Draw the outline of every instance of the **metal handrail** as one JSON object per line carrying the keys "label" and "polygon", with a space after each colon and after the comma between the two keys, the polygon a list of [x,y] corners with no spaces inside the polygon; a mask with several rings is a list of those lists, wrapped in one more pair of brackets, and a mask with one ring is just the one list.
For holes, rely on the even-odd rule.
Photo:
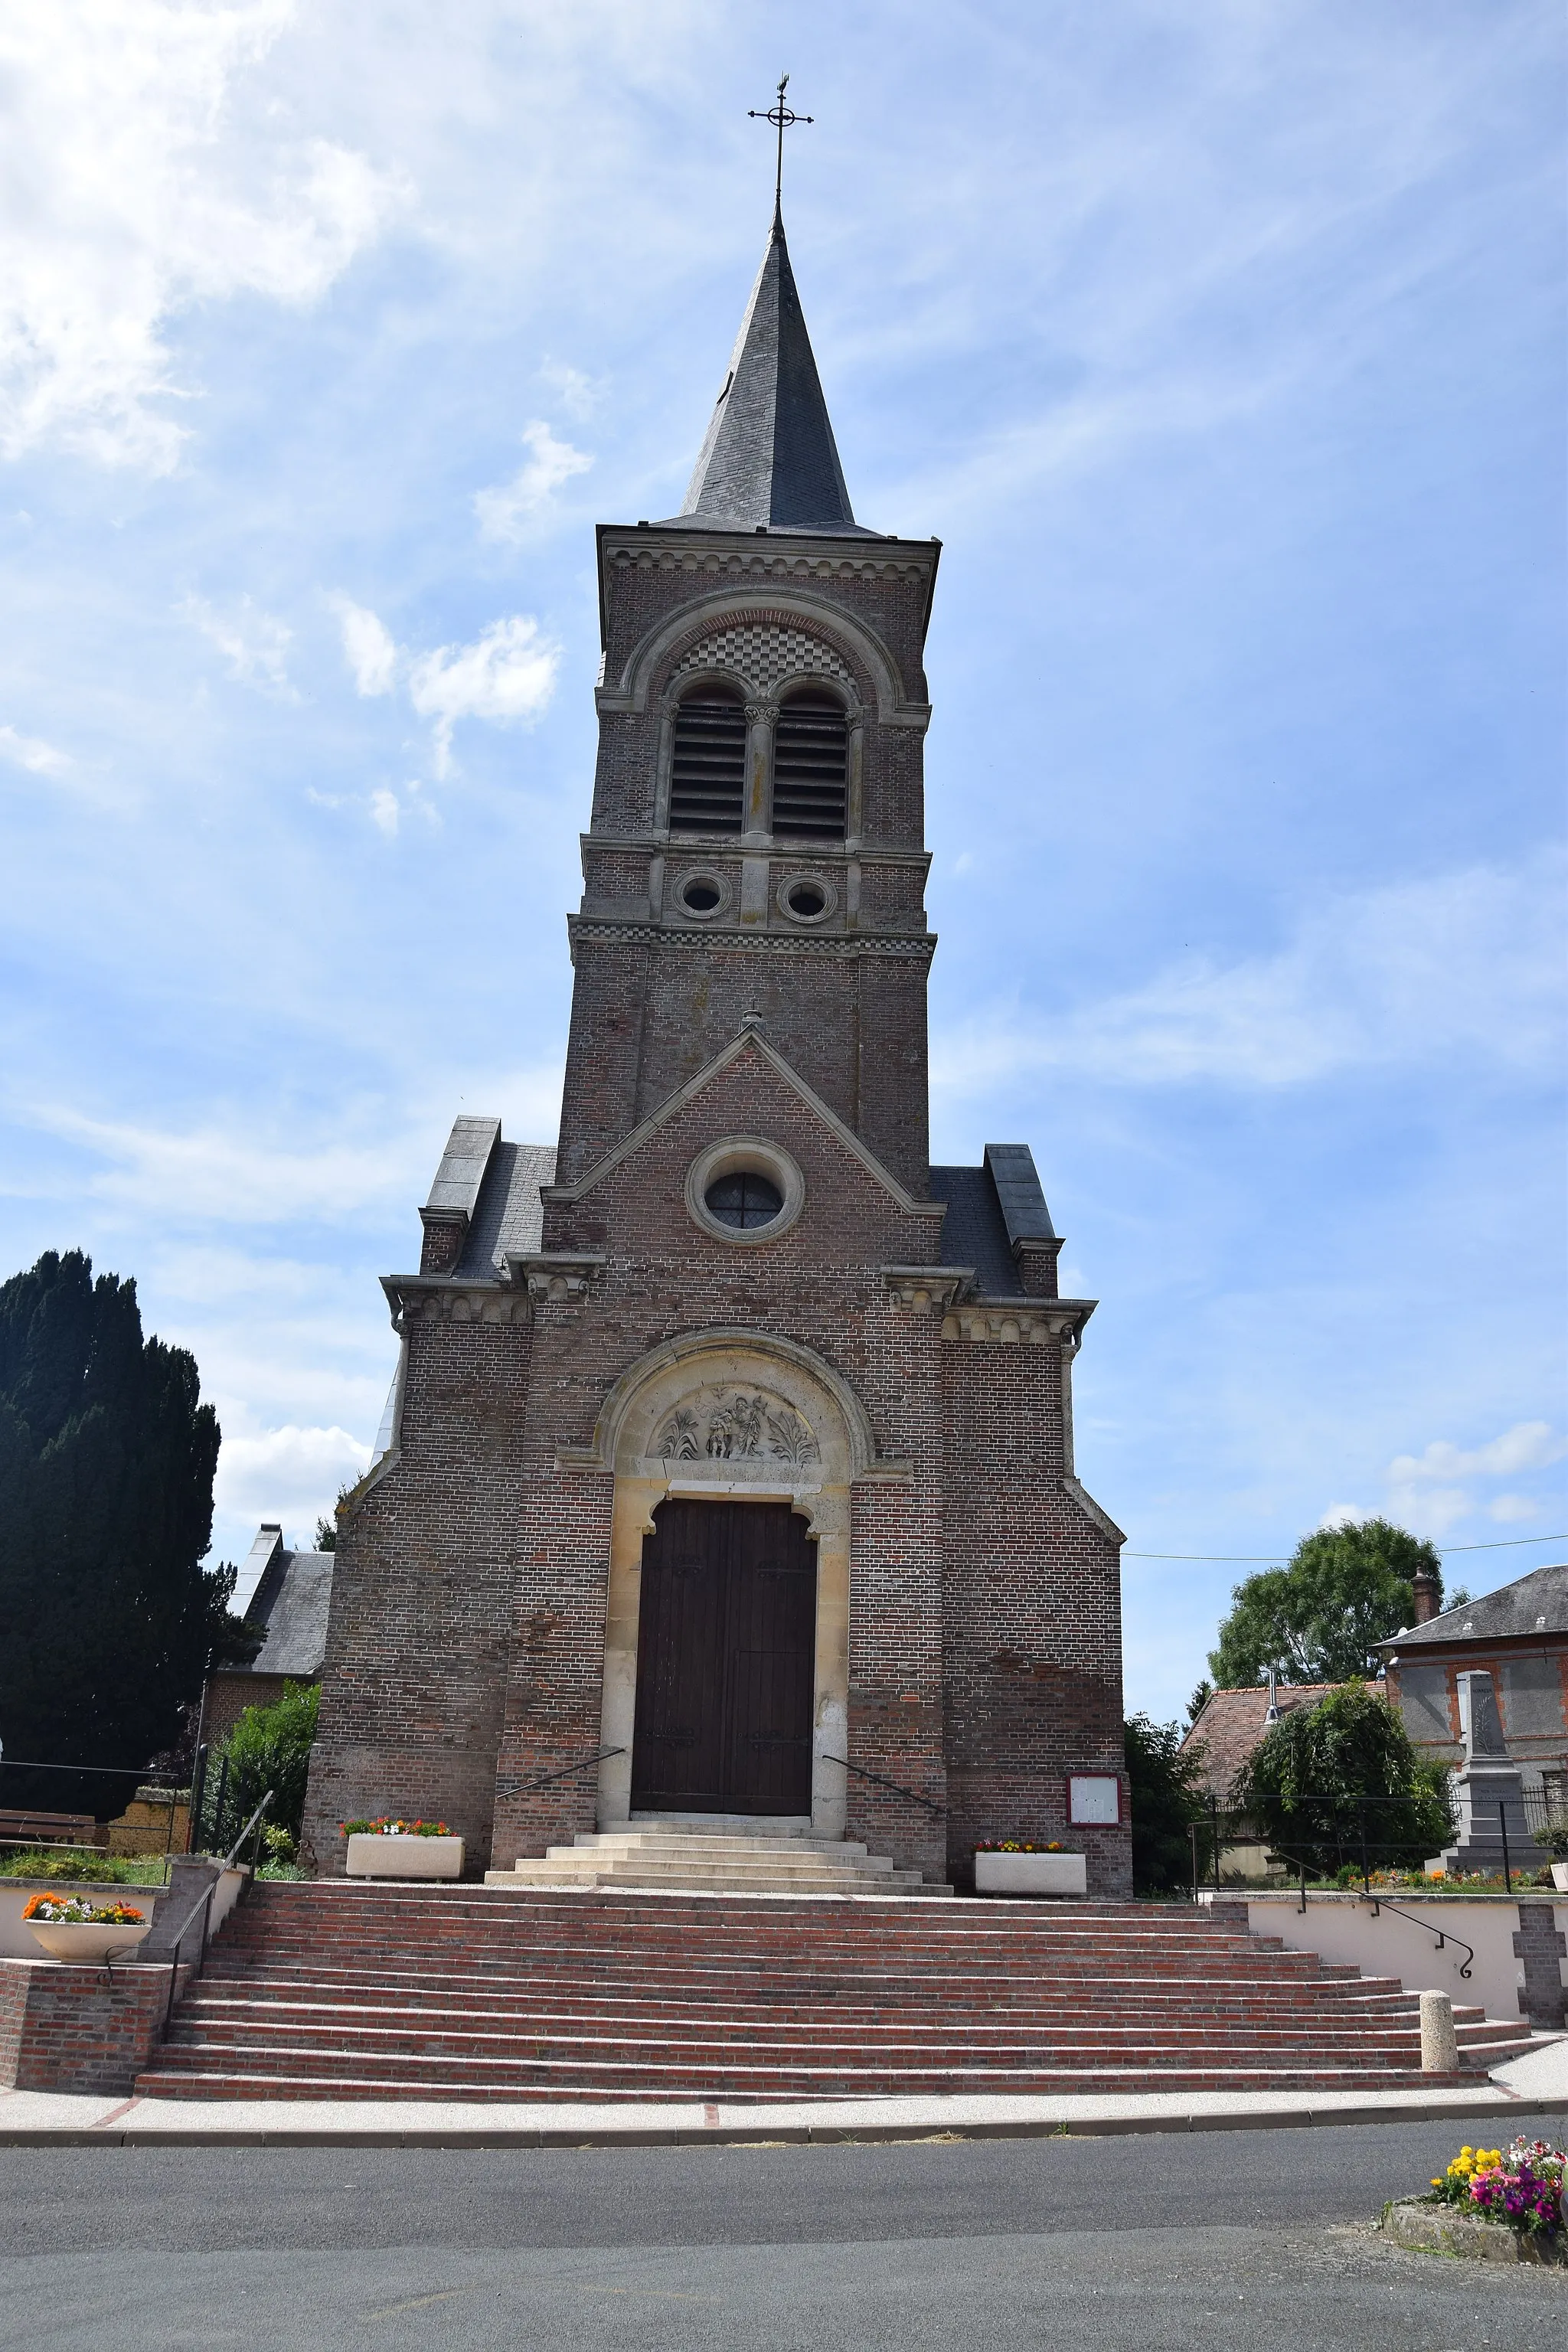
{"label": "metal handrail", "polygon": [[940,1817],[946,1817],[947,1808],[918,1792],[858,1766],[847,1759],[824,1754],[822,1760],[833,1764],[902,1796],[908,1797]]}
{"label": "metal handrail", "polygon": [[1422,1919],[1384,1900],[1380,1895],[1373,1894],[1370,1897],[1374,1918],[1383,1908],[1434,1933],[1436,1938],[1436,1948],[1443,1948],[1447,1940],[1451,1940],[1465,1951],[1468,1957],[1458,1972],[1462,1979],[1469,1979],[1475,1950],[1457,1936],[1437,1927],[1434,1922]]}
{"label": "metal handrail", "polygon": [[572,1766],[537,1777],[521,1785],[513,1793],[521,1794],[560,1780],[594,1769],[605,1760],[627,1752],[624,1747],[604,1748],[594,1756]]}
{"label": "metal handrail", "polygon": [[173,2019],[181,1951],[185,1936],[199,1913],[203,1915],[203,1928],[196,1968],[199,1973],[210,1937],[210,1911],[217,1883],[226,1871],[237,1866],[239,1854],[272,1802],[274,1790],[268,1790],[229,1853],[219,1864],[218,1870],[183,1922],[171,1948],[169,1982],[163,2032],[166,2039]]}

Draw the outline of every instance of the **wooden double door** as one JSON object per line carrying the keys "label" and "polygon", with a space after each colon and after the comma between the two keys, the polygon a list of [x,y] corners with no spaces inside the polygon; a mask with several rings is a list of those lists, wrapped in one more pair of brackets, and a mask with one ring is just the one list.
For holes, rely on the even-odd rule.
{"label": "wooden double door", "polygon": [[631,1802],[634,1810],[804,1815],[811,1811],[811,1759],[815,1680],[816,1560],[804,1521],[787,1504],[670,1499],[659,1505],[643,1550]]}

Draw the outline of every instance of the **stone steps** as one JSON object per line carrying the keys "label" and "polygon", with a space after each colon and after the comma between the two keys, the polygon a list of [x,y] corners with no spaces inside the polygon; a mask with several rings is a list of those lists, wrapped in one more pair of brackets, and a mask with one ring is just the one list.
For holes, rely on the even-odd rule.
{"label": "stone steps", "polygon": [[[910,1902],[896,1895],[837,1902],[811,1896],[331,1884],[258,1885],[216,1939],[206,1973],[177,2011],[174,2035],[136,2085],[148,2096],[786,2100],[1008,2092],[1436,2087],[1443,2078],[1420,2074],[1417,2003],[1392,1979],[1369,1979],[1185,1912],[1138,1906]],[[1458,2017],[1462,2060],[1493,2064],[1520,2032],[1467,2007]]]}
{"label": "stone steps", "polygon": [[551,1847],[543,1857],[520,1857],[512,1869],[487,1872],[486,1885],[519,1888],[580,1887],[700,1891],[711,1894],[838,1894],[866,1892],[921,1896],[948,1895],[952,1888],[925,1882],[918,1872],[897,1869],[890,1858],[872,1855],[862,1843],[814,1838],[798,1829],[777,1834],[730,1826],[679,1827],[649,1822],[609,1832],[579,1832],[570,1846]]}

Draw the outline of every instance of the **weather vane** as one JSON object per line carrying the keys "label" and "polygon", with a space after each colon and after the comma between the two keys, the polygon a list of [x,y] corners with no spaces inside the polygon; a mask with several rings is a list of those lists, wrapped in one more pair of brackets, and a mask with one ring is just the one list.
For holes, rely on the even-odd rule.
{"label": "weather vane", "polygon": [[785,93],[789,78],[787,72],[779,81],[774,106],[766,110],[748,110],[749,119],[766,121],[777,128],[777,154],[775,185],[775,212],[782,215],[782,173],[783,143],[784,130],[800,122],[812,123],[814,117],[798,115],[785,103]]}

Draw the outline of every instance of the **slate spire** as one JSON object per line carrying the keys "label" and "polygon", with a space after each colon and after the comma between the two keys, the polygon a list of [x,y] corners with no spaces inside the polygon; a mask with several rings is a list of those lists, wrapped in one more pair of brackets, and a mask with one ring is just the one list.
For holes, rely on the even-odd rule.
{"label": "slate spire", "polygon": [[770,239],[680,515],[717,526],[858,531],[794,278],[781,214],[776,207]]}

